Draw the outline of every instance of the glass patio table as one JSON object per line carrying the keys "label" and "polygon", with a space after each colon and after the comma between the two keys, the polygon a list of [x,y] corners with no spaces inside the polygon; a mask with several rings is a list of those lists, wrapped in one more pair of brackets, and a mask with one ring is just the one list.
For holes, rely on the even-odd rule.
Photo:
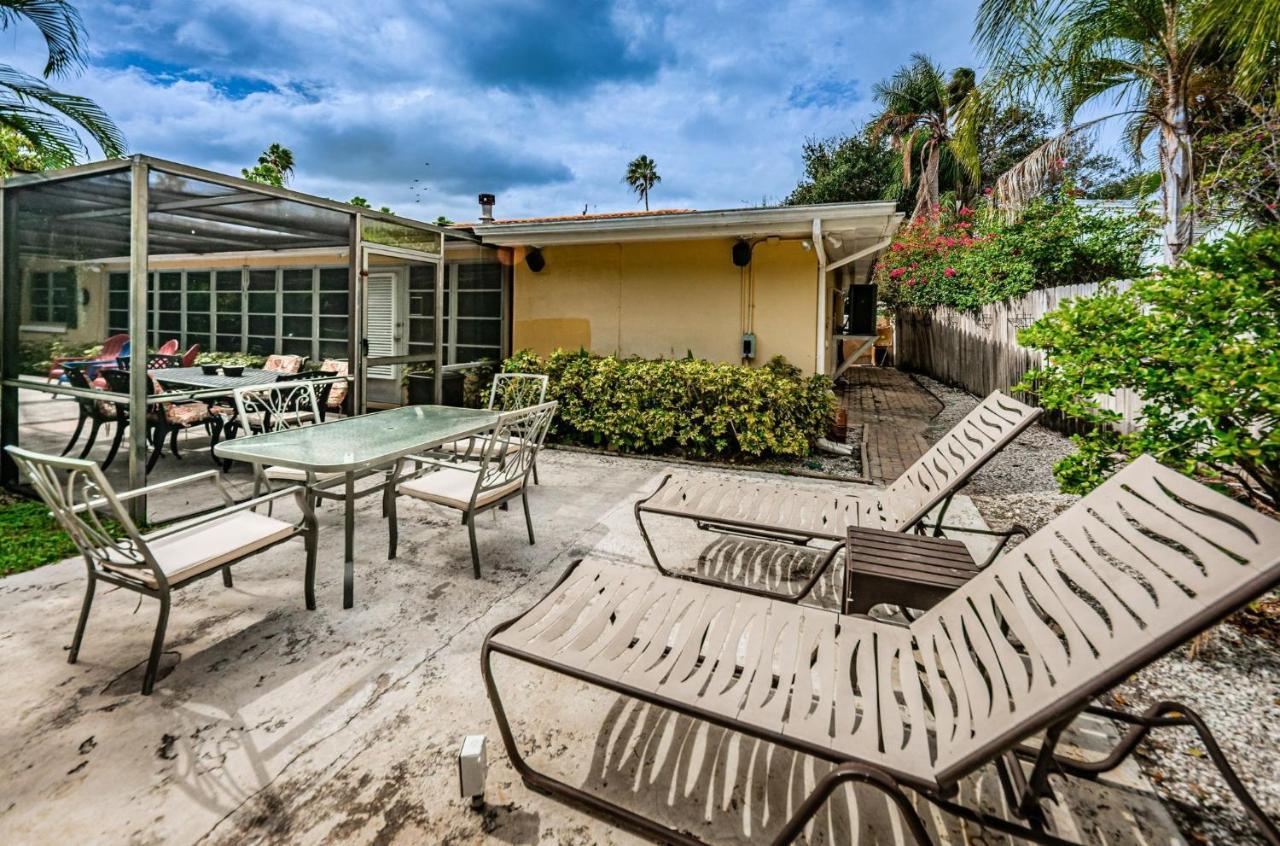
{"label": "glass patio table", "polygon": [[[494,411],[421,404],[221,442],[213,449],[218,457],[253,464],[256,469],[269,466],[284,467],[319,474],[338,474],[308,486],[313,496],[345,501],[344,608],[352,608],[354,588],[354,499],[380,491],[393,495],[400,462],[408,456],[484,431],[496,423],[500,414]],[[355,480],[386,471],[384,481],[356,493]]]}

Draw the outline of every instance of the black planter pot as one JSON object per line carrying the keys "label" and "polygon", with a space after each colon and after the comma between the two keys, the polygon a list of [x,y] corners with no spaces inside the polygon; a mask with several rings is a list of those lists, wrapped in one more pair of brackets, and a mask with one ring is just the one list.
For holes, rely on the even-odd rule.
{"label": "black planter pot", "polygon": [[[434,373],[411,373],[407,379],[407,387],[408,403],[412,405],[425,404],[434,404]],[[459,372],[447,372],[442,374],[443,379],[441,405],[459,407],[463,406],[463,390],[464,374]]]}

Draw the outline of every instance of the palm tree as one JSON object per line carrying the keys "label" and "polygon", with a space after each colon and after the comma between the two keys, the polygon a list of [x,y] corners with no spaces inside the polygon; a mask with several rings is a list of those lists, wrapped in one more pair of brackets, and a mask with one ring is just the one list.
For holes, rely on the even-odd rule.
{"label": "palm tree", "polygon": [[[76,127],[88,134],[108,158],[122,155],[126,146],[124,136],[102,109],[90,99],[56,91],[42,79],[25,73],[7,64],[0,64],[0,127],[17,135],[36,160],[51,167],[69,166],[90,155]],[[41,74],[45,78],[65,76],[85,66],[83,24],[76,9],[63,0],[0,0],[0,30],[7,30],[23,21],[34,24],[45,40],[48,60]],[[1,163],[6,171],[14,162],[6,160]]]}
{"label": "palm tree", "polygon": [[[1172,264],[1192,240],[1194,184],[1192,107],[1205,76],[1224,55],[1224,42],[1191,18],[1208,4],[1176,0],[980,0],[975,40],[993,68],[988,80],[993,96],[1028,95],[1056,103],[1064,130],[1001,177],[996,184],[997,201],[1015,210],[1026,202],[1064,159],[1070,139],[1099,122],[1123,117],[1127,122],[1125,134],[1136,156],[1152,134],[1157,137],[1164,213],[1164,248],[1166,261]],[[1081,110],[1102,98],[1118,102],[1118,109],[1104,116],[1077,124]]]}
{"label": "palm tree", "polygon": [[662,180],[657,172],[655,162],[645,154],[638,156],[629,163],[623,181],[627,185],[642,198],[646,211],[649,211],[649,194],[653,186]]}
{"label": "palm tree", "polygon": [[910,187],[918,169],[919,180],[913,216],[937,210],[940,203],[940,174],[944,168],[955,169],[958,165],[975,183],[979,180],[976,143],[972,134],[957,132],[957,117],[975,91],[975,75],[971,69],[957,68],[948,82],[942,70],[923,54],[915,54],[909,63],[898,69],[891,78],[876,84],[874,91],[883,111],[870,124],[872,139],[890,136],[894,150],[900,154],[901,185],[897,191]]}
{"label": "palm tree", "polygon": [[1280,53],[1280,0],[1217,0],[1205,6],[1197,21],[1201,33],[1210,36],[1221,34],[1239,53],[1234,72],[1234,87],[1243,98],[1251,100],[1269,89],[1272,94],[1274,106],[1280,107]]}
{"label": "palm tree", "polygon": [[294,157],[292,151],[275,141],[258,158],[257,164],[251,169],[242,169],[242,176],[247,180],[282,188],[290,179],[294,170]]}

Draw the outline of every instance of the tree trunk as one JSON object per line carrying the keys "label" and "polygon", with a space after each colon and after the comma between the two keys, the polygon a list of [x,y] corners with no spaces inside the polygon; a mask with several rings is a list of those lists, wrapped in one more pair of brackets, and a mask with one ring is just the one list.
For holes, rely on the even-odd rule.
{"label": "tree trunk", "polygon": [[1191,138],[1185,107],[1172,103],[1165,111],[1159,142],[1162,183],[1162,196],[1164,216],[1163,233],[1163,249],[1165,263],[1173,265],[1193,240],[1194,214],[1194,181],[1192,171],[1192,155]]}
{"label": "tree trunk", "polygon": [[937,142],[931,141],[928,145],[928,153],[925,168],[921,175],[917,191],[917,200],[915,208],[912,214],[913,218],[936,211],[940,205],[939,192],[940,147]]}

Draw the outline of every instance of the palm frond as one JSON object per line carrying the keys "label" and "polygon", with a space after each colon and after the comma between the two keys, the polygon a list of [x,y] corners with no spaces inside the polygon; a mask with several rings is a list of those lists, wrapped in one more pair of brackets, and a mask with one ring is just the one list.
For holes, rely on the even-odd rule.
{"label": "palm frond", "polygon": [[83,24],[77,9],[64,0],[0,0],[0,29],[6,30],[24,19],[36,26],[46,43],[48,57],[43,73],[45,77],[61,75],[85,66]]}
{"label": "palm frond", "polygon": [[1198,22],[1198,29],[1202,35],[1219,34],[1239,51],[1235,68],[1234,87],[1247,100],[1270,89],[1275,103],[1280,106],[1280,4],[1280,0],[1217,0],[1207,4]]}
{"label": "palm frond", "polygon": [[[54,90],[42,80],[0,63],[0,90],[8,91],[12,99],[11,103],[3,105],[0,109],[13,108],[15,104],[30,106],[36,103],[62,115],[77,125],[93,138],[106,157],[122,156],[127,145],[123,134],[101,107],[88,98],[67,94]],[[73,130],[64,127],[68,135],[76,138],[76,144],[83,152],[88,152]]]}

